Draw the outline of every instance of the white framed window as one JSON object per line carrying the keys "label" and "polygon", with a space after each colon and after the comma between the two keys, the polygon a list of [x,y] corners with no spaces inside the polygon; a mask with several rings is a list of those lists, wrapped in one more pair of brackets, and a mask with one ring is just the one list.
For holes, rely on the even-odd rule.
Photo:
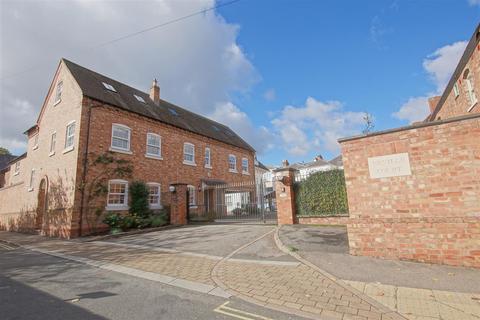
{"label": "white framed window", "polygon": [[57,84],[56,88],[55,97],[54,105],[58,104],[61,101],[61,97],[63,89],[63,81],[59,81]]}
{"label": "white framed window", "polygon": [[159,183],[147,183],[147,185],[149,192],[149,197],[148,199],[150,208],[161,208],[161,188]]}
{"label": "white framed window", "polygon": [[211,152],[210,148],[206,147],[208,148],[205,148],[205,167],[207,168],[211,168]]}
{"label": "white framed window", "polygon": [[161,158],[161,136],[153,133],[147,133],[146,148],[146,156],[148,157]]}
{"label": "white framed window", "polygon": [[187,186],[188,192],[188,202],[190,207],[195,207],[196,205],[196,189],[193,185],[189,185]]}
{"label": "white framed window", "polygon": [[108,90],[113,91],[111,92],[116,92],[116,89],[111,85],[107,83],[103,82],[102,81],[103,86]]}
{"label": "white framed window", "polygon": [[137,101],[144,103],[145,103],[145,99],[144,101],[143,97],[139,96],[135,94],[134,93],[134,97],[135,97]]}
{"label": "white framed window", "polygon": [[191,143],[186,142],[183,147],[184,159],[183,164],[195,165],[195,146]]}
{"label": "white framed window", "polygon": [[49,154],[50,156],[55,154],[56,140],[56,132],[53,132],[51,136],[50,147],[50,154]]}
{"label": "white framed window", "polygon": [[29,184],[29,189],[27,190],[32,191],[34,190],[35,178],[35,169],[32,169],[31,172]]}
{"label": "white framed window", "polygon": [[15,164],[14,171],[14,175],[18,175],[20,171],[20,161],[17,161]]}
{"label": "white framed window", "polygon": [[457,82],[454,84],[454,85],[453,89],[455,98],[457,98],[459,95],[460,94],[459,89]]}
{"label": "white framed window", "polygon": [[249,173],[249,167],[248,169],[249,165],[249,162],[247,158],[242,158],[242,173],[247,174]]}
{"label": "white framed window", "polygon": [[74,149],[74,145],[75,125],[75,121],[73,121],[66,125],[65,144],[65,146],[64,153]]}
{"label": "white framed window", "polygon": [[124,180],[114,179],[116,180],[109,180],[108,184],[107,207],[108,210],[123,210],[128,209],[128,182]]}
{"label": "white framed window", "polygon": [[228,158],[229,171],[232,172],[237,172],[236,161],[236,156],[231,154],[230,154]]}
{"label": "white framed window", "polygon": [[469,112],[472,108],[477,102],[478,101],[476,95],[474,88],[473,80],[471,74],[468,69],[467,69],[464,74],[465,83],[466,87],[467,94],[470,105],[468,109]]}
{"label": "white framed window", "polygon": [[121,151],[125,152],[130,153],[130,147],[131,129],[128,127],[124,125],[118,124],[112,124],[112,129],[111,150],[114,151]]}
{"label": "white framed window", "polygon": [[39,133],[36,133],[33,138],[33,150],[34,150],[38,149],[39,135]]}

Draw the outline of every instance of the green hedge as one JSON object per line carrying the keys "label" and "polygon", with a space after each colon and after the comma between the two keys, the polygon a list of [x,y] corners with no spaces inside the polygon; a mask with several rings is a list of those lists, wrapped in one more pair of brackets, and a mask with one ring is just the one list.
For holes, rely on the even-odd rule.
{"label": "green hedge", "polygon": [[323,172],[316,172],[304,180],[296,182],[294,185],[296,210],[297,215],[305,216],[338,215],[343,215],[348,214],[348,208],[346,188],[343,170],[334,170]]}

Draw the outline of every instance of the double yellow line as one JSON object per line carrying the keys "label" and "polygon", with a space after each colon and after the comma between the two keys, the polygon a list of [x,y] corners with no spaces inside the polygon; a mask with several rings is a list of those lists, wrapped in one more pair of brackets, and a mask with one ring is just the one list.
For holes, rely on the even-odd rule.
{"label": "double yellow line", "polygon": [[273,319],[265,317],[252,313],[232,308],[227,306],[230,302],[228,301],[226,302],[215,309],[214,310],[215,312],[230,316],[238,319],[247,320],[273,320]]}

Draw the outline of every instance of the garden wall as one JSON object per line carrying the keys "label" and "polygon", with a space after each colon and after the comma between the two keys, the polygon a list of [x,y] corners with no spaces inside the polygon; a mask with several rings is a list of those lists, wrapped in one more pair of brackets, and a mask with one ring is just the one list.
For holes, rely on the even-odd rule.
{"label": "garden wall", "polygon": [[297,216],[297,220],[298,224],[315,225],[347,225],[349,219],[349,215],[334,215],[330,216]]}

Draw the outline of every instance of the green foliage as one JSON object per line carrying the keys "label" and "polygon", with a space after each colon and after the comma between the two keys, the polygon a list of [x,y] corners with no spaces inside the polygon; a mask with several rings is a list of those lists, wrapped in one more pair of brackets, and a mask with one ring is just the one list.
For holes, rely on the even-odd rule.
{"label": "green foliage", "polygon": [[103,224],[104,223],[110,226],[110,228],[114,229],[118,229],[122,228],[124,217],[120,215],[117,213],[108,213],[103,220]]}
{"label": "green foliage", "polygon": [[236,208],[232,210],[232,213],[236,216],[241,216],[243,212],[243,209],[239,208]]}
{"label": "green foliage", "polygon": [[165,216],[163,215],[154,215],[150,217],[151,221],[151,227],[159,227],[165,225],[167,222],[167,220]]}
{"label": "green foliage", "polygon": [[7,149],[3,147],[0,147],[0,155],[11,155],[10,151]]}
{"label": "green foliage", "polygon": [[130,184],[129,191],[131,198],[131,202],[129,211],[131,215],[135,215],[141,218],[147,218],[151,212],[149,208],[149,201],[148,203],[149,195],[149,191],[147,186],[144,182],[140,181],[135,181]]}
{"label": "green foliage", "polygon": [[344,174],[343,170],[331,170],[333,171],[319,172],[310,175],[305,181],[296,182],[294,186],[297,215],[311,216],[324,215],[335,215],[348,214],[348,208],[346,188]]}

